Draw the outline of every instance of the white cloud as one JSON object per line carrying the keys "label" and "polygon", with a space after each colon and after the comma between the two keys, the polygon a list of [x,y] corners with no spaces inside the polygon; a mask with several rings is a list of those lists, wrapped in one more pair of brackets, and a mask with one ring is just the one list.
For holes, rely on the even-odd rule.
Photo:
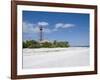
{"label": "white cloud", "polygon": [[59,28],[64,26],[64,24],[62,23],[57,23],[55,26],[55,28]]}
{"label": "white cloud", "polygon": [[[29,23],[27,22],[23,22],[23,32],[26,33],[39,33],[39,25],[41,24],[42,25],[46,25],[44,26],[48,25],[44,22],[39,23],[41,22],[39,22],[38,26],[36,22],[36,24]],[[50,33],[52,31],[48,28],[46,28],[42,27],[44,28],[43,31],[45,33]]]}
{"label": "white cloud", "polygon": [[38,22],[38,25],[45,26],[47,26],[50,25],[46,22]]}
{"label": "white cloud", "polygon": [[75,25],[73,24],[66,24],[62,23],[58,23],[56,24],[55,25],[55,29],[54,27],[53,31],[58,31],[59,28],[68,28],[75,27]]}
{"label": "white cloud", "polygon": [[68,28],[76,26],[73,24],[67,24],[61,23],[57,23],[55,26],[55,28]]}
{"label": "white cloud", "polygon": [[24,22],[23,22],[22,26],[23,24],[23,32],[28,33],[32,32],[33,30],[33,26],[34,28],[35,24]]}
{"label": "white cloud", "polygon": [[76,26],[73,24],[66,24],[61,28],[68,28]]}

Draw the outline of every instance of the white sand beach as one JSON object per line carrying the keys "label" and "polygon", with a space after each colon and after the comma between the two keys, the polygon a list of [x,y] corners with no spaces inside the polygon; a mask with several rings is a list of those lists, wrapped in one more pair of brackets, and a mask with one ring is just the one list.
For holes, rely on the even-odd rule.
{"label": "white sand beach", "polygon": [[28,69],[37,68],[49,68],[64,67],[68,67],[72,66],[70,67],[81,66],[88,66],[90,61],[89,60],[90,55],[89,52],[89,47],[71,47],[67,48],[46,48],[34,49],[30,49],[26,48],[28,49],[23,49],[23,68],[27,69],[28,67]]}

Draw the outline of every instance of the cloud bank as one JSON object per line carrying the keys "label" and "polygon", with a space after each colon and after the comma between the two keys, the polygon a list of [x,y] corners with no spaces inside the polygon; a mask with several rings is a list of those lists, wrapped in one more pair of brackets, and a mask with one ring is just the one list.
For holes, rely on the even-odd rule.
{"label": "cloud bank", "polygon": [[64,29],[75,27],[75,24],[65,23],[57,23],[53,25],[55,27],[52,29],[48,28],[50,27],[48,22],[43,21],[43,22],[32,23],[24,22],[23,22],[22,26],[23,24],[23,32],[26,33],[38,33],[39,31],[39,27],[42,26],[43,28],[43,32],[45,33],[49,33],[57,31],[61,31],[59,30]]}
{"label": "cloud bank", "polygon": [[47,26],[50,25],[46,22],[38,22],[38,25],[43,26]]}

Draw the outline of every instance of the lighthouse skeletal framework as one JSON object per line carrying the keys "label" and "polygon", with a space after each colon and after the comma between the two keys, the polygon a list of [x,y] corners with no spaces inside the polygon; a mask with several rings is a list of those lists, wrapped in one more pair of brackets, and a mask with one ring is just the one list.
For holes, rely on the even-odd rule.
{"label": "lighthouse skeletal framework", "polygon": [[42,41],[43,41],[43,26],[39,26],[40,33],[39,36],[39,40]]}

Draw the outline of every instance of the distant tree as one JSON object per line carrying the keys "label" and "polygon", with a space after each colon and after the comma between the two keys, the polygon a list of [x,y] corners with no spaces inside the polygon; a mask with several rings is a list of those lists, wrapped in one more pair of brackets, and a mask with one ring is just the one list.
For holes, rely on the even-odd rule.
{"label": "distant tree", "polygon": [[42,47],[46,48],[50,48],[63,47],[69,47],[70,46],[68,42],[67,41],[63,41],[57,42],[55,39],[54,42],[45,42],[41,43],[37,41],[33,40],[25,40],[27,41],[23,41],[23,48],[42,48]]}
{"label": "distant tree", "polygon": [[26,43],[28,49],[32,44],[31,41],[27,40]]}
{"label": "distant tree", "polygon": [[42,47],[47,48],[52,48],[52,43],[48,42],[44,42],[43,44],[42,42]]}
{"label": "distant tree", "polygon": [[69,47],[69,43],[67,42],[57,42],[56,45],[56,47]]}
{"label": "distant tree", "polygon": [[57,41],[55,39],[53,43],[55,46],[57,43]]}
{"label": "distant tree", "polygon": [[27,48],[27,46],[25,42],[23,40],[23,48]]}
{"label": "distant tree", "polygon": [[28,40],[25,42],[23,42],[23,48],[40,48],[40,45],[37,41],[33,40]]}
{"label": "distant tree", "polygon": [[40,48],[40,44],[38,42],[34,40],[30,40],[30,44],[29,48]]}

